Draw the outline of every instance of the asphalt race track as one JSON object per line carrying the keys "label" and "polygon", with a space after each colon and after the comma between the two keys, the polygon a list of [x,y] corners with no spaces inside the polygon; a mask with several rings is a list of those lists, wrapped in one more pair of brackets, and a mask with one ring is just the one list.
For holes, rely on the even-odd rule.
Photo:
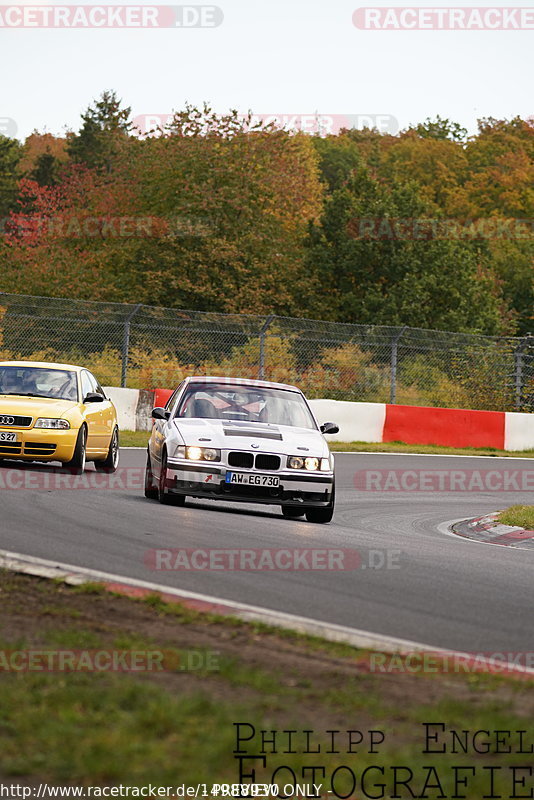
{"label": "asphalt race track", "polygon": [[[167,507],[144,498],[141,488],[122,486],[100,490],[32,488],[53,478],[53,466],[4,461],[0,469],[0,549],[159,583],[430,645],[478,653],[526,652],[534,650],[534,551],[464,541],[439,531],[437,526],[446,521],[482,515],[516,503],[532,503],[532,493],[515,491],[439,492],[366,491],[354,488],[354,472],[361,470],[499,470],[534,469],[533,460],[372,454],[336,454],[337,504],[333,524],[323,525],[284,519],[275,506],[242,506],[192,500],[183,508]],[[307,571],[154,571],[144,565],[145,553],[151,548],[249,549],[254,548],[329,548],[358,550],[364,569]],[[146,453],[141,450],[121,450],[121,467],[131,484],[140,484]],[[24,482],[24,487],[7,489],[8,477]],[[86,477],[95,473],[89,464]],[[370,557],[376,568],[369,568]]]}

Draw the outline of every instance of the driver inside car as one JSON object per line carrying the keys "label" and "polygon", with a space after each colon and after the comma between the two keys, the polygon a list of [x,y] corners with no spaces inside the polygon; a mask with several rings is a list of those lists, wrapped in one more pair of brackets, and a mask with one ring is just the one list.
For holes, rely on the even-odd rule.
{"label": "driver inside car", "polygon": [[22,380],[22,392],[29,394],[38,394],[39,390],[37,386],[34,374],[31,372],[26,371],[23,375]]}

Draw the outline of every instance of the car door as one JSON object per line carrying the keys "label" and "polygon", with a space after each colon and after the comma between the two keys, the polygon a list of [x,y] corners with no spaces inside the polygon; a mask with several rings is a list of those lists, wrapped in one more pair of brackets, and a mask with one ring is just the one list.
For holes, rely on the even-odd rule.
{"label": "car door", "polygon": [[[156,477],[159,477],[162,453],[166,438],[166,432],[169,424],[168,420],[153,419],[153,428],[149,446],[150,450],[152,465],[152,470]],[[166,404],[165,409],[172,415],[176,401],[183,388],[183,382],[172,394]]]}
{"label": "car door", "polygon": [[82,404],[81,409],[87,424],[88,435],[87,442],[87,455],[100,455],[102,451],[102,428],[101,403],[85,403],[83,402],[87,394],[95,391],[94,383],[91,379],[90,374],[87,370],[82,370],[80,375],[81,387],[81,400]]}
{"label": "car door", "polygon": [[112,402],[106,396],[102,387],[95,376],[87,370],[91,384],[94,388],[91,390],[103,397],[103,402],[96,404],[99,408],[100,413],[98,419],[98,447],[107,453],[110,444],[111,438],[116,422],[116,412]]}

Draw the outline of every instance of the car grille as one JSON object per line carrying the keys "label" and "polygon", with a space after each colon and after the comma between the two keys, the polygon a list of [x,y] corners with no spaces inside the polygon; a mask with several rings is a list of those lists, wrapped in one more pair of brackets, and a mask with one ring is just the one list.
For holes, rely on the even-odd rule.
{"label": "car grille", "polygon": [[228,456],[228,462],[229,466],[248,469],[255,467],[256,469],[274,471],[280,468],[281,459],[278,455],[266,454],[262,453],[256,454],[238,451],[231,451]]}
{"label": "car grille", "polygon": [[30,442],[24,445],[24,453],[28,455],[49,455],[53,454],[56,449],[57,445],[54,443],[36,443]]}
{"label": "car grille", "polygon": [[21,453],[22,445],[19,443],[15,443],[11,444],[2,442],[0,445],[0,455],[17,455]]}
{"label": "car grille", "polygon": [[32,423],[32,416],[20,416],[0,413],[0,427],[30,427]]}
{"label": "car grille", "polygon": [[255,465],[257,469],[268,470],[278,470],[280,467],[280,457],[276,455],[266,454],[256,454]]}
{"label": "car grille", "polygon": [[237,452],[230,452],[228,458],[228,462],[230,466],[237,467],[247,468],[252,468],[254,461],[254,457],[252,453],[235,451]]}
{"label": "car grille", "polygon": [[[24,444],[24,455],[41,456],[43,457],[52,455],[56,451],[57,444],[53,443],[32,443],[34,442]],[[2,442],[0,445],[0,456],[17,455],[22,455],[22,443],[6,443]]]}

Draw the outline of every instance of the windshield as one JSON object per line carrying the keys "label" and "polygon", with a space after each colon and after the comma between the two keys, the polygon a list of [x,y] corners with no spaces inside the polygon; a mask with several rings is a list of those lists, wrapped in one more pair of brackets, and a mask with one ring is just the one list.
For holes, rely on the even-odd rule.
{"label": "windshield", "polygon": [[77,401],[78,395],[76,373],[72,371],[49,368],[0,366],[0,393],[5,394],[27,396],[36,396]]}
{"label": "windshield", "polygon": [[259,388],[243,385],[191,384],[181,402],[176,416],[187,418],[203,418],[261,423],[318,429],[302,395],[295,391],[266,388]]}

